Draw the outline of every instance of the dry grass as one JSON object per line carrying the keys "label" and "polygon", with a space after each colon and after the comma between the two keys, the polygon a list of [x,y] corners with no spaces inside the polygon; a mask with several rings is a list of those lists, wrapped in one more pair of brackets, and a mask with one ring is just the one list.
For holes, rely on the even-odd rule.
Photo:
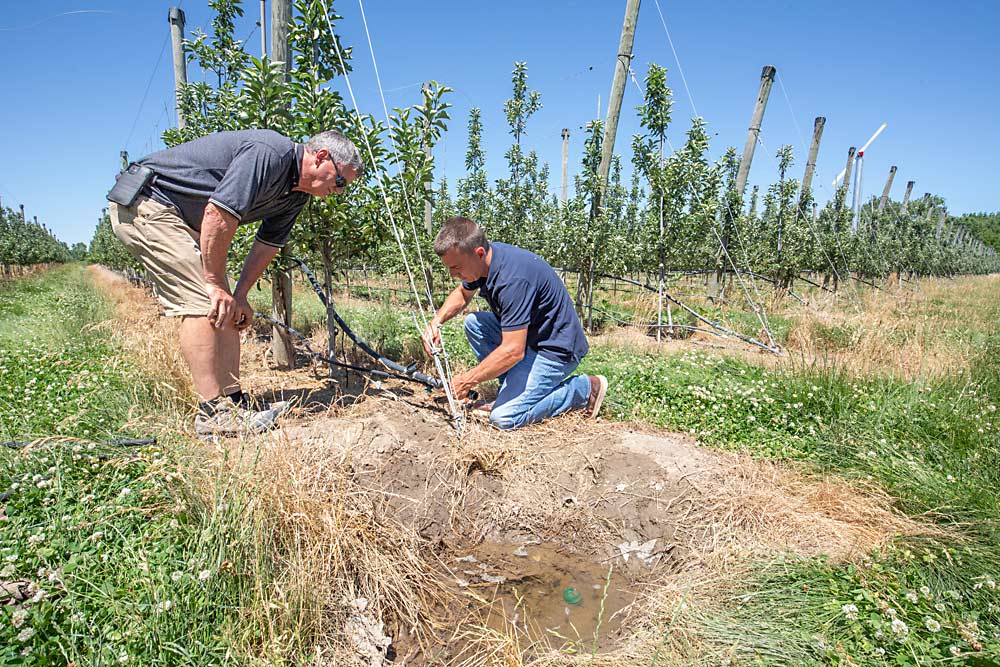
{"label": "dry grass", "polygon": [[92,265],[87,268],[87,276],[115,305],[116,319],[100,324],[124,348],[132,362],[140,366],[148,376],[159,379],[162,385],[174,395],[179,403],[190,405],[197,401],[190,375],[177,342],[179,321],[174,318],[160,317],[160,307],[144,288],[134,287],[123,277],[99,265]]}
{"label": "dry grass", "polygon": [[717,492],[719,500],[709,508],[714,515],[713,530],[698,550],[702,560],[721,573],[749,558],[785,553],[807,556],[826,554],[836,560],[850,560],[871,552],[901,536],[916,535],[944,535],[940,529],[904,516],[893,507],[893,498],[877,488],[848,483],[837,477],[820,478],[798,473],[792,469],[769,462],[740,457],[739,461],[728,470]]}
{"label": "dry grass", "polygon": [[[891,376],[906,379],[946,376],[965,369],[977,354],[975,333],[990,330],[999,305],[991,299],[991,307],[984,307],[984,295],[1000,295],[1000,275],[958,277],[954,279],[923,279],[914,284],[902,283],[899,288],[873,289],[842,289],[839,297],[817,290],[807,294],[809,305],[803,305],[787,297],[770,315],[784,317],[794,322],[784,347],[786,355],[777,357],[736,340],[696,334],[690,339],[666,340],[659,344],[639,329],[614,330],[593,339],[604,345],[669,355],[681,351],[706,348],[771,366],[793,365],[842,369],[856,375]],[[655,296],[637,298],[637,319],[655,318],[656,309]]]}

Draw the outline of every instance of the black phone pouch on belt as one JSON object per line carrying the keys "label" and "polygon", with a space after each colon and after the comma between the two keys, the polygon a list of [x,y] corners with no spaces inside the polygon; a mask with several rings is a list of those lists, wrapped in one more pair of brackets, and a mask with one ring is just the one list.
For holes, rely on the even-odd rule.
{"label": "black phone pouch on belt", "polygon": [[132,163],[116,177],[116,183],[106,196],[108,200],[126,207],[131,207],[142,192],[153,179],[155,174],[151,169],[137,163]]}

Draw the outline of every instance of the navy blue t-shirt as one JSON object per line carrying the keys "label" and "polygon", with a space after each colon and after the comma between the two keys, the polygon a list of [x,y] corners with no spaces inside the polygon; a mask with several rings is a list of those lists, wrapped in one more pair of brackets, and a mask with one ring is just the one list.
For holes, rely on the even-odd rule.
{"label": "navy blue t-shirt", "polygon": [[503,331],[514,331],[527,328],[527,345],[545,357],[566,363],[579,361],[589,352],[589,346],[565,285],[546,261],[532,252],[504,243],[491,243],[492,256],[488,275],[472,283],[462,282],[466,290],[479,290],[498,319]]}

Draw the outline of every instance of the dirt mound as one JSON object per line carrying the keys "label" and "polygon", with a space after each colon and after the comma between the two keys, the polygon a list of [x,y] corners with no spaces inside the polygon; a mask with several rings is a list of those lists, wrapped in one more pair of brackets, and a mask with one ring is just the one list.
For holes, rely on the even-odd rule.
{"label": "dirt mound", "polygon": [[[922,527],[891,510],[890,498],[834,480],[817,480],[775,465],[703,448],[686,436],[564,417],[516,432],[501,432],[474,422],[462,439],[455,438],[445,415],[429,403],[424,410],[396,399],[370,397],[348,408],[319,413],[307,410],[287,420],[282,428],[255,444],[256,463],[276,487],[288,483],[313,500],[308,511],[325,511],[348,495],[359,510],[405,536],[426,571],[432,572],[440,599],[425,612],[448,628],[466,628],[462,634],[437,634],[434,640],[412,634],[412,623],[389,622],[397,651],[445,657],[457,663],[469,646],[489,643],[523,647],[532,643],[559,649],[575,643],[609,650],[635,620],[644,618],[642,591],[649,585],[698,572],[721,572],[747,558],[784,552],[845,558],[868,551],[896,535],[920,532]],[[389,619],[399,611],[390,604],[382,609]],[[322,532],[313,539],[335,541],[337,536]],[[322,531],[336,529],[332,519]]]}
{"label": "dirt mound", "polygon": [[727,543],[751,544],[758,551],[788,550],[807,555],[823,552],[838,559],[878,545],[887,533],[910,532],[919,528],[890,509],[890,500],[836,480],[817,480],[771,464],[700,447],[688,436],[614,424],[588,422],[569,416],[517,432],[505,433],[473,423],[464,439],[457,441],[443,416],[384,399],[372,398],[342,414],[328,414],[288,420],[265,446],[309,453],[297,466],[306,469],[338,462],[349,467],[358,485],[385,504],[389,514],[430,542],[482,542],[513,543],[526,539],[539,539],[605,559],[623,555],[620,543],[658,541],[653,560],[660,566],[707,556]]}

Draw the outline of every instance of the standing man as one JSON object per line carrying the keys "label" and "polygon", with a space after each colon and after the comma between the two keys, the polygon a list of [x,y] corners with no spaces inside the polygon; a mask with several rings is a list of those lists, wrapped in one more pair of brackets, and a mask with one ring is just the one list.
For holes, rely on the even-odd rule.
{"label": "standing man", "polygon": [[[112,227],[123,244],[146,268],[167,316],[180,317],[180,346],[201,401],[194,425],[200,436],[265,430],[273,425],[281,409],[254,407],[240,389],[240,332],[250,326],[254,315],[246,296],[276,253],[287,241],[295,219],[311,196],[322,197],[341,193],[364,167],[356,146],[339,132],[327,130],[301,145],[271,130],[245,130],[215,133],[144,157],[138,164],[153,172],[135,196],[109,193]],[[261,222],[235,287],[231,289],[226,272],[227,254],[238,225]]]}
{"label": "standing man", "polygon": [[566,287],[546,261],[532,252],[505,243],[489,243],[476,222],[458,216],[445,222],[434,242],[434,250],[455,278],[463,281],[446,299],[424,333],[425,352],[431,354],[431,345],[440,345],[440,325],[462,312],[479,291],[489,304],[491,312],[471,312],[464,320],[465,333],[480,363],[474,368],[454,377],[452,383],[456,398],[463,401],[478,383],[500,378],[500,388],[494,404],[480,408],[489,412],[489,421],[500,429],[514,429],[577,408],[586,408],[588,417],[597,417],[609,383],[604,376],[570,375],[590,349]]}

